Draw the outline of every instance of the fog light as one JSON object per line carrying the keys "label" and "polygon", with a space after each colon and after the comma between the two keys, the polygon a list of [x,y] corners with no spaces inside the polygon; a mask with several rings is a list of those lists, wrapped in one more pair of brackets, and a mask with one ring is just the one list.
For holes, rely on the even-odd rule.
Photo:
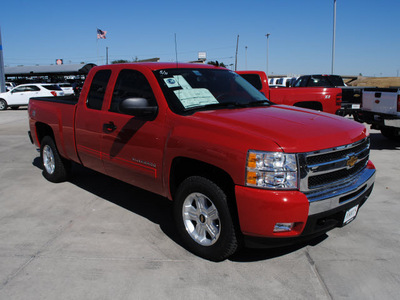
{"label": "fog light", "polygon": [[287,232],[291,231],[294,225],[294,223],[276,223],[275,227],[274,228],[273,232]]}

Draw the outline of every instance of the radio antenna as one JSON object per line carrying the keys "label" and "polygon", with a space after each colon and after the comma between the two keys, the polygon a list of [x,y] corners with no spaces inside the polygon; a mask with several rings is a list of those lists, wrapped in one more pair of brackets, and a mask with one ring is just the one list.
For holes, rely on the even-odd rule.
{"label": "radio antenna", "polygon": [[176,67],[178,67],[178,57],[177,42],[177,37],[175,32],[175,47],[176,61]]}

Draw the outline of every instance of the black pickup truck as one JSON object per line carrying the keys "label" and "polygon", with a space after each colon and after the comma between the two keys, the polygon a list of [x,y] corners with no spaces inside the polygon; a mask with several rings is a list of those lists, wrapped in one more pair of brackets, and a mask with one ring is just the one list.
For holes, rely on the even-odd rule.
{"label": "black pickup truck", "polygon": [[320,74],[318,75],[307,75],[301,76],[294,82],[293,87],[314,87],[318,86],[321,87],[338,87],[342,89],[342,102],[341,109],[337,111],[337,114],[342,116],[351,115],[356,119],[358,114],[357,113],[360,109],[362,101],[362,91],[364,87],[353,87],[345,86],[345,84],[342,77],[338,75],[324,75]]}

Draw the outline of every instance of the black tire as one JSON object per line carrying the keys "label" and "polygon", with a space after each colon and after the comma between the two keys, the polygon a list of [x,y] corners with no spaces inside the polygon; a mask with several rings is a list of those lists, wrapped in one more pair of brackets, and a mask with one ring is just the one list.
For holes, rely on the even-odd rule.
{"label": "black tire", "polygon": [[173,207],[174,217],[178,232],[181,237],[184,244],[188,250],[197,255],[212,261],[222,261],[235,253],[238,248],[238,234],[235,229],[234,223],[230,212],[227,194],[217,185],[213,182],[203,177],[197,176],[192,176],[183,181],[179,187],[175,198]]}
{"label": "black tire", "polygon": [[393,128],[382,128],[381,131],[382,135],[391,140],[398,141],[400,141],[400,134],[399,129]]}
{"label": "black tire", "polygon": [[0,99],[0,110],[6,110],[8,105],[7,106],[7,102],[3,99]]}
{"label": "black tire", "polygon": [[40,153],[43,170],[43,175],[48,181],[56,183],[65,181],[69,178],[71,171],[71,162],[65,159],[60,156],[56,146],[52,138],[46,135],[41,142],[41,146]]}

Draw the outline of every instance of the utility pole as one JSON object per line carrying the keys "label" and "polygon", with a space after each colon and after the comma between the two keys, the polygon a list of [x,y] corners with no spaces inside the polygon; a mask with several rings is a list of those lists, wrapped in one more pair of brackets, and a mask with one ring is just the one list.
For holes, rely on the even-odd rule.
{"label": "utility pole", "polygon": [[239,40],[239,36],[238,34],[237,39],[236,51],[235,60],[235,72],[237,69],[237,62],[238,50]]}
{"label": "utility pole", "polygon": [[247,71],[247,48],[249,47],[245,46],[245,68]]}
{"label": "utility pole", "polygon": [[334,70],[335,52],[335,46],[336,28],[336,0],[334,0],[334,6],[333,23],[333,35],[332,52],[332,61],[331,70],[331,74],[334,74]]}
{"label": "utility pole", "polygon": [[1,35],[1,27],[0,29],[0,92],[6,92],[5,81],[5,71],[4,66],[3,53],[3,49]]}
{"label": "utility pole", "polygon": [[268,33],[266,34],[267,40],[267,55],[266,59],[267,57],[266,64],[266,73],[268,77],[268,60],[269,56],[268,58],[269,54],[269,39],[270,33]]}
{"label": "utility pole", "polygon": [[108,65],[108,47],[106,47],[106,65]]}

